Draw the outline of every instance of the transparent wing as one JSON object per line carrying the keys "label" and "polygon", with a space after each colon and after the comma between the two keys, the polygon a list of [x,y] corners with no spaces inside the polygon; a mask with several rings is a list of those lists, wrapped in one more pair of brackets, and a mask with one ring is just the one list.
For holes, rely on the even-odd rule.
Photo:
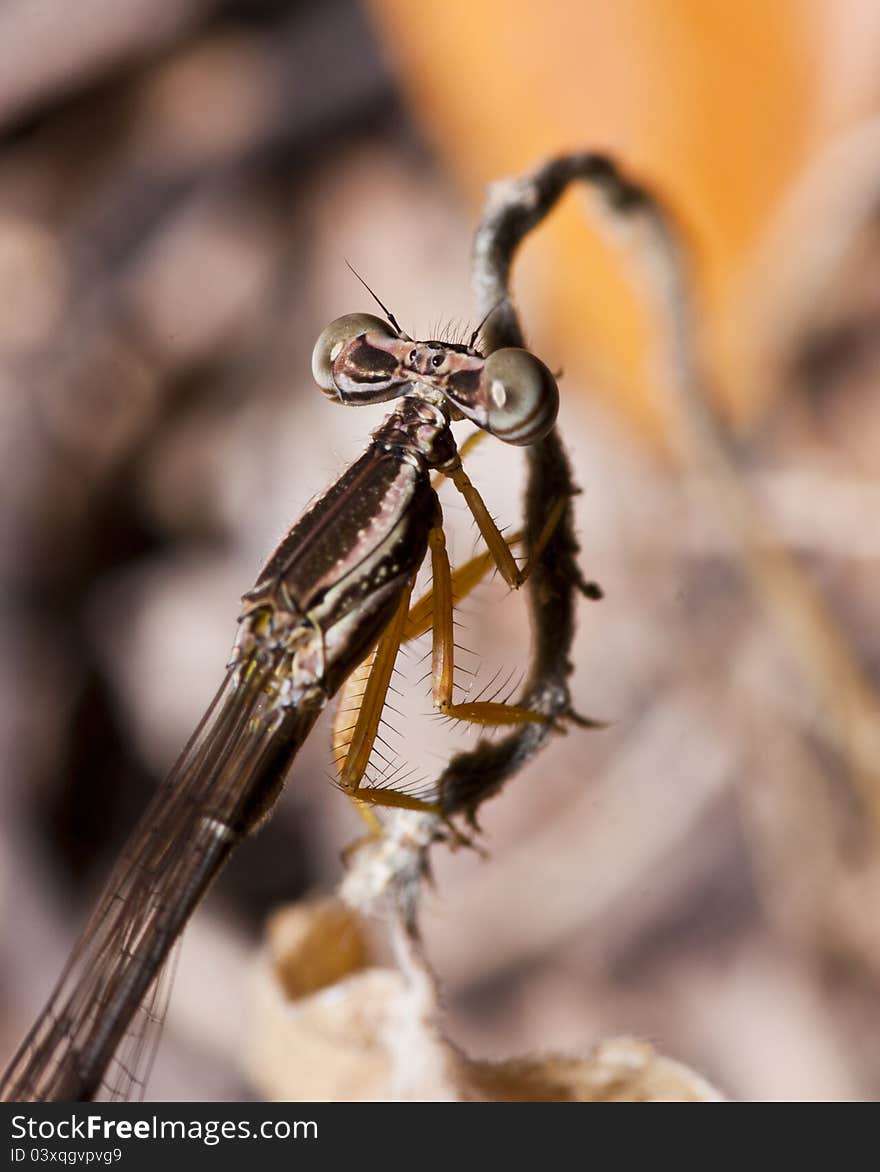
{"label": "transparent wing", "polygon": [[111,1058],[93,1098],[97,1101],[120,1102],[141,1101],[145,1095],[156,1056],[173,987],[177,964],[180,955],[181,939],[179,934],[160,971],[124,1032],[122,1040]]}
{"label": "transparent wing", "polygon": [[[268,812],[281,789],[286,771],[320,711],[320,702],[306,708],[280,708],[272,698],[282,665],[280,659],[248,663],[229,673],[187,746],[146,810],[110,876],[96,909],[84,930],[51,997],[0,1082],[0,1098],[7,1101],[68,1101],[94,1098],[97,1094],[124,1097],[143,1084],[163,1012],[163,988],[157,977],[183,926],[236,843]],[[104,1075],[122,1041],[125,1049],[103,1086]]]}

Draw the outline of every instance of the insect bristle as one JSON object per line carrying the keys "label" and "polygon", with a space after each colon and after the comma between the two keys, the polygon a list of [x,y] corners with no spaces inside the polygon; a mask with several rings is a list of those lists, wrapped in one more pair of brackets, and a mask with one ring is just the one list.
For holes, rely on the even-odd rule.
{"label": "insect bristle", "polygon": [[393,772],[370,778],[370,788],[382,792],[399,794],[419,801],[434,798],[434,785],[430,778],[423,774],[418,774],[415,766],[407,770],[405,763]]}
{"label": "insect bristle", "polygon": [[463,349],[467,349],[469,340],[472,335],[472,330],[460,319],[438,319],[431,324],[429,337],[431,341],[436,341],[449,346]]}

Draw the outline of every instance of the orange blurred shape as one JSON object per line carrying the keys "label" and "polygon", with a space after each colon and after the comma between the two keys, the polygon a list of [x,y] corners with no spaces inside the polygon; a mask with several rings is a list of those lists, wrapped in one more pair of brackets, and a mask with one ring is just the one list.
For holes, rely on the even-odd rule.
{"label": "orange blurred shape", "polygon": [[[609,150],[630,175],[651,184],[685,227],[694,252],[703,347],[730,418],[740,427],[756,423],[765,404],[767,380],[754,380],[754,348],[744,309],[758,292],[749,288],[748,274],[779,201],[816,152],[832,137],[876,107],[880,38],[880,5],[874,0],[474,0],[451,5],[443,0],[372,0],[373,13],[416,114],[431,140],[477,207],[487,181],[527,170],[550,155],[570,149]],[[653,346],[648,344],[658,326],[633,283],[634,270],[593,234],[574,200],[538,233],[525,254],[529,295],[523,307],[533,342],[551,366],[562,364],[625,412],[630,421],[659,440],[667,431]]]}

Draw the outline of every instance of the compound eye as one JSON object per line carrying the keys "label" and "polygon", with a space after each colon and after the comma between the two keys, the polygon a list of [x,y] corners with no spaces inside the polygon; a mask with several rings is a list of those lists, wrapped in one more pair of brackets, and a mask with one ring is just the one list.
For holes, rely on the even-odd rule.
{"label": "compound eye", "polygon": [[481,388],[486,408],[486,430],[506,442],[517,445],[529,445],[541,439],[552,429],[558,413],[559,397],[556,381],[547,367],[527,350],[516,348],[504,348],[494,352],[486,359],[481,378]]}
{"label": "compound eye", "polygon": [[335,394],[337,389],[333,379],[333,364],[346,345],[362,334],[369,332],[377,333],[387,337],[396,339],[387,322],[375,315],[356,313],[342,316],[330,323],[321,333],[314,348],[312,358],[312,371],[315,381],[322,390]]}

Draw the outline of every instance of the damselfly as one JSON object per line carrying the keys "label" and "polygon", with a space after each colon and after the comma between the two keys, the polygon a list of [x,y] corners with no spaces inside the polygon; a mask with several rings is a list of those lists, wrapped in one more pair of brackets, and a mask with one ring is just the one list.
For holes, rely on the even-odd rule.
{"label": "damselfly", "polygon": [[[136,1082],[135,1071],[114,1057],[133,1017],[151,1014],[157,974],[186,921],[233,848],[269,814],[287,770],[326,702],[375,647],[375,663],[341,762],[341,787],[362,804],[425,808],[413,795],[361,784],[396,649],[402,640],[427,628],[426,615],[433,610],[433,697],[437,708],[465,719],[517,726],[506,738],[452,758],[437,781],[435,814],[461,814],[474,823],[477,808],[542,747],[558,719],[574,717],[568,687],[577,593],[598,598],[599,589],[580,576],[570,503],[577,489],[555,428],[558,390],[548,368],[526,350],[509,291],[511,263],[519,246],[576,180],[594,187],[614,214],[645,223],[678,336],[688,336],[688,302],[678,241],[660,205],[604,155],[582,151],[550,160],[526,176],[493,187],[475,240],[473,282],[484,318],[485,358],[470,345],[410,341],[394,322],[369,315],[344,316],[326,329],[315,348],[313,367],[318,384],[331,397],[350,404],[400,400],[364,453],[293,527],[244,601],[239,638],[225,680],[187,746],[135,830],[47,1005],[0,1081],[0,1094],[7,1100],[94,1098],[106,1076],[113,1087]],[[464,496],[489,547],[489,559],[514,587],[534,568],[528,587],[535,645],[521,706],[452,703],[451,579],[432,472],[446,474]],[[529,445],[525,527],[531,561],[522,572],[464,470],[449,424],[464,417],[505,442]],[[434,596],[408,610],[413,580],[430,546]],[[136,1029],[130,1063],[140,1068],[149,1031]],[[409,883],[424,870],[417,862],[401,878],[404,903],[411,909]],[[480,572],[469,566],[458,592]]]}
{"label": "damselfly", "polygon": [[[457,718],[495,726],[549,721],[545,714],[493,701],[453,703],[453,584],[432,472],[446,475],[462,494],[503,577],[514,588],[526,578],[464,470],[450,424],[463,418],[509,444],[532,444],[554,426],[558,404],[557,384],[547,367],[526,349],[506,346],[484,357],[475,347],[476,331],[468,345],[410,339],[391,316],[356,314],[339,318],[321,334],[313,354],[314,379],[328,396],[348,406],[398,400],[364,452],[292,527],[243,601],[239,633],[225,679],[203,719],[135,831],[41,1016],[12,1060],[0,1088],[5,1099],[64,1100],[94,1098],[134,1015],[148,999],[157,975],[192,911],[236,844],[268,816],[295,755],[326,703],[375,647],[375,656],[357,719],[345,746],[339,784],[362,805],[440,809],[392,786],[362,786],[397,651],[403,639],[428,628],[424,616],[433,613],[432,691],[435,708]],[[412,583],[429,549],[433,575],[433,597],[410,613]],[[545,532],[549,535],[560,513],[550,508]]]}

